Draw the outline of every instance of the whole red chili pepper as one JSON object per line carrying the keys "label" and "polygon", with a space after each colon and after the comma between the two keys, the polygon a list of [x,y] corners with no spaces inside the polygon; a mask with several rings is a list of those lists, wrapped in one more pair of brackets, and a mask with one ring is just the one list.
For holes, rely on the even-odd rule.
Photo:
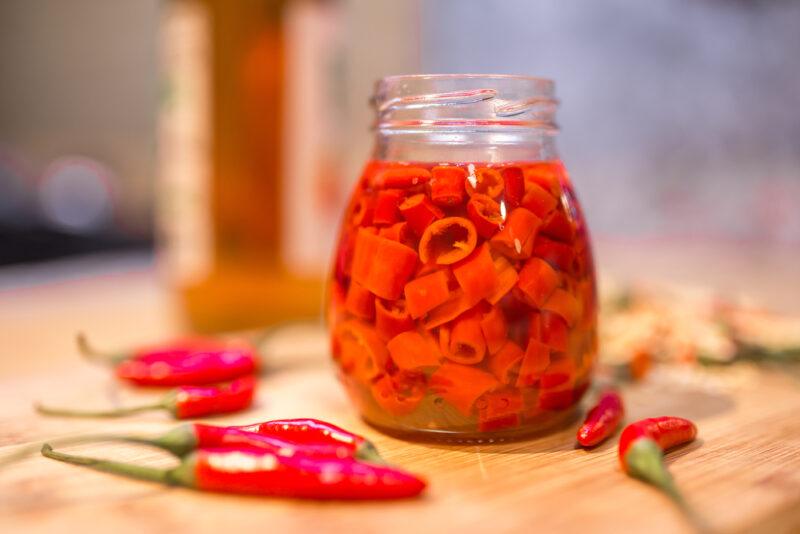
{"label": "whole red chili pepper", "polygon": [[172,485],[177,485],[207,491],[264,495],[297,498],[322,499],[384,499],[414,497],[426,487],[425,481],[409,473],[389,467],[359,462],[351,458],[323,459],[299,455],[285,457],[269,452],[230,448],[216,448],[200,449],[187,455],[176,468],[162,469],[55,452],[49,444],[45,444],[41,451],[44,456],[60,461],[88,467],[95,470]]}
{"label": "whole red chili pepper", "polygon": [[604,441],[614,433],[625,415],[622,400],[617,392],[612,390],[608,390],[601,395],[597,403],[588,413],[582,425],[577,432],[577,440],[579,444],[585,447],[592,447]]}
{"label": "whole red chili pepper", "polygon": [[274,435],[302,445],[328,444],[347,447],[354,456],[367,458],[378,454],[375,446],[367,439],[357,434],[350,432],[330,423],[316,419],[300,418],[296,419],[276,420],[250,425],[235,427],[241,430],[263,434]]}
{"label": "whole red chili pepper", "polygon": [[117,354],[103,354],[93,349],[83,334],[78,334],[77,341],[80,350],[89,360],[106,362],[115,366],[115,372],[118,378],[143,386],[172,386],[212,384],[229,380],[256,372],[258,365],[258,357],[253,347],[244,343],[231,343],[212,338],[192,337],[176,339],[157,345]]}
{"label": "whole red chili pepper", "polygon": [[177,419],[184,419],[224,413],[238,412],[248,408],[252,404],[257,383],[256,377],[246,376],[225,384],[208,386],[182,386],[175,389],[166,395],[158,402],[153,404],[127,407],[104,411],[94,411],[74,410],[48,407],[40,405],[36,406],[37,411],[43,414],[50,415],[84,417],[117,417],[145,411],[164,409],[168,411]]}
{"label": "whole red chili pepper", "polygon": [[663,461],[664,451],[676,446],[693,441],[697,434],[697,428],[691,421],[677,417],[659,417],[640,420],[627,426],[622,433],[619,444],[619,457],[623,470],[630,475],[649,483],[659,488],[681,505],[686,505]]}
{"label": "whole red chili pepper", "polygon": [[[166,450],[180,458],[200,448],[210,448],[231,447],[266,451],[285,456],[292,456],[298,452],[311,457],[344,458],[349,457],[381,464],[385,463],[373,444],[363,437],[346,431],[327,422],[311,419],[273,421],[245,426],[220,426],[197,423],[182,424],[159,436],[149,437],[130,435],[85,435],[59,439],[55,443],[62,445],[100,441],[126,441],[154,446]],[[0,461],[0,467],[40,450],[40,445],[24,447]]]}

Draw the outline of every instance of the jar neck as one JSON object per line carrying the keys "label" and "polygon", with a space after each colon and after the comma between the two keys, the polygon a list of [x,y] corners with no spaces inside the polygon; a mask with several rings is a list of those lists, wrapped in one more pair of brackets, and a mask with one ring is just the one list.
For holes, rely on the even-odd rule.
{"label": "jar neck", "polygon": [[527,130],[499,131],[445,132],[435,131],[401,132],[377,129],[372,157],[377,160],[391,161],[464,163],[475,162],[544,161],[558,159],[554,133],[531,129]]}
{"label": "jar neck", "polygon": [[554,119],[557,105],[552,81],[535,77],[499,75],[411,75],[386,77],[378,82],[372,100],[376,115],[375,123],[376,141],[373,158],[383,160],[433,162],[485,162],[549,160],[557,158],[554,141],[558,129]]}

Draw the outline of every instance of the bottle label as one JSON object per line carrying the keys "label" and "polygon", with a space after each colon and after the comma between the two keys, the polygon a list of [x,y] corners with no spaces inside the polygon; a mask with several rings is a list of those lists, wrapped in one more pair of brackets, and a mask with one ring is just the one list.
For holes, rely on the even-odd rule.
{"label": "bottle label", "polygon": [[282,260],[289,271],[298,276],[321,276],[327,268],[351,180],[344,174],[344,158],[348,144],[345,80],[344,16],[340,2],[294,2],[288,5],[285,15],[286,84],[284,116],[284,138],[282,198]]}
{"label": "bottle label", "polygon": [[156,202],[160,262],[171,280],[180,285],[191,285],[206,277],[211,269],[213,261],[213,232],[211,214],[211,180],[212,176],[211,145],[211,50],[209,13],[202,4],[195,2],[169,2],[163,7],[164,13],[161,48],[164,85],[158,127],[159,149],[158,161],[159,173]]}

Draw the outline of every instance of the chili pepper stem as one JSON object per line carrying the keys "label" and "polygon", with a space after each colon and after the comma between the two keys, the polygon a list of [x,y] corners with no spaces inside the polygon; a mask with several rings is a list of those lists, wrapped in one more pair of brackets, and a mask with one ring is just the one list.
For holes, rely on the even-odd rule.
{"label": "chili pepper stem", "polygon": [[181,463],[178,467],[170,469],[162,469],[114,461],[68,454],[54,451],[50,444],[46,443],[41,447],[41,454],[46,457],[63,462],[86,467],[98,471],[120,475],[141,480],[156,482],[169,485],[178,485],[192,487],[194,483],[193,476],[193,468],[194,460],[190,459]]}
{"label": "chili pepper stem", "polygon": [[387,463],[382,457],[376,447],[370,441],[366,441],[358,447],[355,456],[359,459],[368,462],[385,465]]}
{"label": "chili pepper stem", "polygon": [[643,438],[634,443],[625,455],[625,462],[629,474],[656,487],[669,497],[699,532],[710,532],[709,528],[705,522],[687,502],[677,487],[672,476],[667,469],[664,463],[664,453],[655,441],[647,438]]}
{"label": "chili pepper stem", "polygon": [[110,410],[101,410],[97,411],[87,410],[68,409],[55,407],[50,407],[37,403],[33,406],[37,412],[44,415],[71,417],[90,417],[109,418],[120,417],[132,414],[161,409],[171,410],[171,406],[163,400],[153,404],[126,407]]}
{"label": "chili pepper stem", "polygon": [[130,358],[130,354],[124,353],[109,353],[96,350],[89,342],[87,337],[82,331],[76,334],[76,344],[83,357],[90,361],[102,363],[109,365],[116,365]]}

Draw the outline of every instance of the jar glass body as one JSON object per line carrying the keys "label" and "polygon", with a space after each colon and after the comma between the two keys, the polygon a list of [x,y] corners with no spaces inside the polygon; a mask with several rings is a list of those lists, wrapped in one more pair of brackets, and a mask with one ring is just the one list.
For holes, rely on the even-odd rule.
{"label": "jar glass body", "polygon": [[343,219],[328,290],[328,321],[332,338],[332,355],[349,396],[369,424],[396,435],[451,440],[485,440],[511,438],[545,430],[569,419],[590,383],[596,355],[596,284],[588,229],[565,168],[556,154],[554,139],[552,83],[535,78],[492,76],[389,77],[378,84],[375,103],[378,113],[375,150],[356,185]]}

